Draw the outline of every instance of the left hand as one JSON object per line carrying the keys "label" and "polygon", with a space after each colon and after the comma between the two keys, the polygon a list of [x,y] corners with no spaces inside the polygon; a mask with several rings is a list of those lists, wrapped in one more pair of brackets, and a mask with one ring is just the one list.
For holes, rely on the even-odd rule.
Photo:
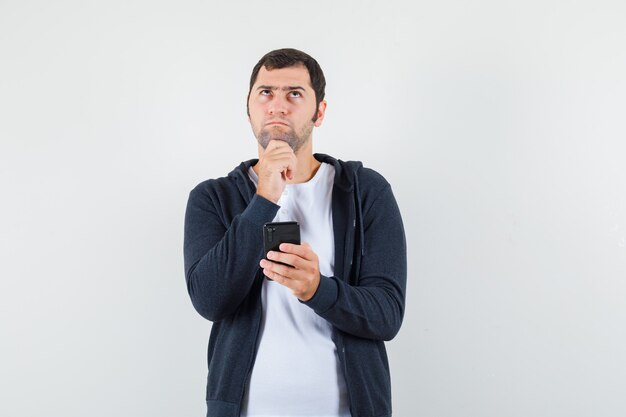
{"label": "left hand", "polygon": [[[304,242],[300,245],[282,243],[279,248],[283,252],[273,251],[268,252],[268,258],[271,260],[261,259],[260,264],[265,275],[276,282],[289,288],[296,297],[302,301],[307,301],[311,299],[317,290],[320,281],[319,262],[318,258],[316,254],[308,243]],[[282,265],[275,262],[281,262],[288,265]]]}

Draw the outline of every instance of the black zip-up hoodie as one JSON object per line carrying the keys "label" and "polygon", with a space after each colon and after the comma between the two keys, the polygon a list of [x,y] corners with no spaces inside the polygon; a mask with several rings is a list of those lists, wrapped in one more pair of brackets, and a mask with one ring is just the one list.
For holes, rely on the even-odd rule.
{"label": "black zip-up hoodie", "polygon": [[[388,361],[383,341],[391,340],[399,331],[404,313],[406,278],[406,241],[401,215],[389,183],[379,174],[356,161],[341,161],[324,154],[314,154],[316,160],[334,165],[335,176],[332,194],[332,212],[335,247],[334,277],[322,276],[316,294],[304,304],[333,325],[333,337],[346,381],[352,417],[378,417],[391,416],[391,387]],[[185,219],[184,254],[187,289],[196,310],[213,324],[208,348],[207,417],[239,417],[242,401],[254,362],[262,312],[261,288],[264,277],[258,262],[264,257],[262,224],[272,221],[281,206],[257,195],[254,183],[248,178],[248,169],[259,160],[253,159],[242,163],[225,177],[203,181],[190,192]]]}

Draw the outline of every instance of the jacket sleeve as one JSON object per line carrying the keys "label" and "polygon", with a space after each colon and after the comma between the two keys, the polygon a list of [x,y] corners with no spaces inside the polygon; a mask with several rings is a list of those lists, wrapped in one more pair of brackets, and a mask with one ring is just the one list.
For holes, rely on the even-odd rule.
{"label": "jacket sleeve", "polygon": [[407,267],[405,234],[399,208],[388,183],[364,214],[365,254],[361,259],[360,270],[356,285],[351,285],[336,277],[321,276],[320,284],[314,296],[304,303],[340,330],[358,337],[379,340],[391,340],[399,331],[404,313]]}
{"label": "jacket sleeve", "polygon": [[185,217],[184,248],[185,272],[187,289],[194,307],[203,317],[211,321],[220,321],[235,311],[250,290],[259,269],[259,261],[262,256],[263,240],[262,225],[274,218],[279,206],[268,200],[255,194],[246,209],[241,213],[234,217],[230,225],[225,226],[206,191],[200,187],[196,187],[189,196]]}

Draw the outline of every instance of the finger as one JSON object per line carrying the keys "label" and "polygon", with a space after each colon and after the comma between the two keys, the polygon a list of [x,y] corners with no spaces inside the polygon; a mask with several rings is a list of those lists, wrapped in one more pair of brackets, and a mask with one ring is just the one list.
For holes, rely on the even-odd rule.
{"label": "finger", "polygon": [[275,272],[268,271],[267,276],[275,282],[291,290],[293,294],[297,296],[297,291],[299,291],[301,286],[299,282],[289,278],[281,275]]}
{"label": "finger", "polygon": [[276,157],[272,156],[274,157],[266,158],[265,163],[272,167],[274,169],[294,169],[295,167],[294,163],[288,158],[284,156],[282,157]]}
{"label": "finger", "polygon": [[290,156],[291,162],[288,167],[287,171],[287,175],[290,180],[294,180],[293,179],[295,175],[294,174],[297,164],[297,158],[293,152]]}
{"label": "finger", "polygon": [[282,158],[290,160],[293,163],[297,163],[297,158],[292,148],[288,145],[285,147],[275,148],[270,151],[270,153],[265,157],[270,158]]}
{"label": "finger", "polygon": [[273,264],[272,262],[265,259],[261,259],[259,263],[260,266],[263,270],[263,274],[267,276],[269,278],[273,278],[272,274],[276,274],[273,270]]}
{"label": "finger", "polygon": [[312,261],[316,260],[317,257],[315,253],[307,242],[303,242],[303,243],[299,245],[287,243],[282,243],[279,248],[282,252],[294,254],[299,256],[307,260]]}
{"label": "finger", "polygon": [[266,146],[266,151],[270,149],[274,149],[288,147],[290,150],[291,148],[288,143],[282,140],[274,139],[273,139],[268,142],[267,148]]}
{"label": "finger", "polygon": [[[269,271],[280,274],[282,276],[288,279],[295,280],[301,280],[306,278],[307,272],[310,268],[297,268],[272,261],[265,259],[260,262],[261,266]],[[307,262],[305,261],[300,258],[300,262]]]}
{"label": "finger", "polygon": [[270,149],[268,145],[268,148],[265,153],[268,153],[268,157],[277,155],[281,155],[285,157],[290,157],[295,155],[292,148],[288,145],[285,146],[275,147],[274,147]]}
{"label": "finger", "polygon": [[274,279],[274,276],[276,276],[283,281],[290,280],[297,280],[299,276],[299,270],[285,265],[274,263],[270,261],[266,261],[266,265],[263,270],[264,274],[270,278]]}
{"label": "finger", "polygon": [[268,156],[272,154],[279,153],[283,153],[287,155],[291,154],[295,156],[294,152],[290,145],[286,142],[281,140],[271,140],[266,147],[264,152],[264,156]]}
{"label": "finger", "polygon": [[285,285],[285,284],[288,279],[275,272],[271,271],[272,270],[265,268],[267,269],[263,269],[263,274],[268,278],[280,284]]}
{"label": "finger", "polygon": [[267,258],[275,262],[281,262],[292,266],[300,269],[306,266],[304,262],[306,261],[299,256],[293,254],[280,252],[276,251],[271,251],[267,253]]}
{"label": "finger", "polygon": [[275,154],[269,155],[265,157],[266,162],[276,165],[280,164],[284,168],[294,169],[297,163],[297,160],[295,160],[289,154],[285,153],[277,153]]}

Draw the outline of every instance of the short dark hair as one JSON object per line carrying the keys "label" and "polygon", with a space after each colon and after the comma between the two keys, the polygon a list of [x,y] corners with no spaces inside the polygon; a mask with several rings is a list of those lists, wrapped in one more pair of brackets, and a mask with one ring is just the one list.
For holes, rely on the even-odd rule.
{"label": "short dark hair", "polygon": [[313,121],[317,121],[317,113],[320,102],[324,99],[326,82],[323,72],[317,61],[309,55],[301,51],[290,48],[285,48],[271,51],[264,55],[253,68],[250,80],[250,85],[246,103],[248,116],[250,115],[249,110],[249,99],[253,85],[256,81],[261,67],[263,66],[268,70],[279,69],[301,65],[307,68],[310,78],[311,86],[315,93],[316,105]]}

